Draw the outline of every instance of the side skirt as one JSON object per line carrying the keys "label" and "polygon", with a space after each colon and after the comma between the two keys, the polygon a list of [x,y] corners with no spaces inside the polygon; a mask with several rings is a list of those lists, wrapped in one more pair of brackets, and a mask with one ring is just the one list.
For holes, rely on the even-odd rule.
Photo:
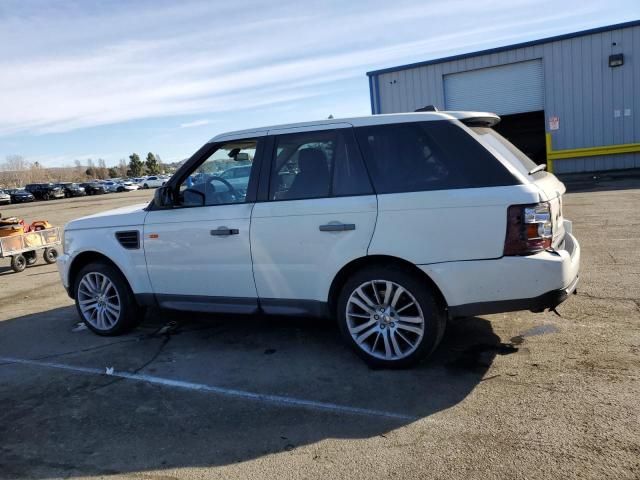
{"label": "side skirt", "polygon": [[209,313],[244,314],[250,314],[263,313],[269,315],[303,317],[325,318],[329,316],[329,310],[326,302],[311,300],[287,299],[264,299],[236,297],[197,296],[143,293],[135,295],[137,303],[142,306],[159,307],[173,310]]}

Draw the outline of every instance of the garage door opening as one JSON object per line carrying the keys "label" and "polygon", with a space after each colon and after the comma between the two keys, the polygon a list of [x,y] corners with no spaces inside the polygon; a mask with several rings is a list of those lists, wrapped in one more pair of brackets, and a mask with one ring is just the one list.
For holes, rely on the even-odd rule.
{"label": "garage door opening", "polygon": [[534,161],[538,164],[546,164],[545,120],[544,111],[537,111],[507,115],[501,115],[501,121],[496,125],[495,130],[505,137]]}

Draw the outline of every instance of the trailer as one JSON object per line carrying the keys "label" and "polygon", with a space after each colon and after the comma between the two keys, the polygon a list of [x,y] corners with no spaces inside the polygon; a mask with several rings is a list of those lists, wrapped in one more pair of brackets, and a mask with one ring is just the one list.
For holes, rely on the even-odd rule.
{"label": "trailer", "polygon": [[62,244],[61,227],[53,227],[24,233],[0,237],[0,258],[11,258],[11,268],[17,273],[24,271],[26,267],[35,264],[37,260],[37,252],[42,251],[43,260],[50,265],[56,262],[58,254],[56,247]]}

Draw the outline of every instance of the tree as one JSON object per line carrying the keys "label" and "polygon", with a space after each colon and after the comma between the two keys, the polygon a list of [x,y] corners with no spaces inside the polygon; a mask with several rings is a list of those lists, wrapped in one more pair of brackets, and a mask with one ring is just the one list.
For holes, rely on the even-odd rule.
{"label": "tree", "polygon": [[119,169],[115,167],[112,167],[108,169],[108,174],[109,178],[116,178],[120,176],[119,174],[120,170]]}
{"label": "tree", "polygon": [[83,179],[86,175],[85,169],[83,167],[80,161],[76,159],[74,162],[75,167],[74,168],[74,180],[79,181],[83,180]]}
{"label": "tree", "polygon": [[130,161],[129,164],[129,170],[132,176],[137,177],[141,176],[144,170],[144,165],[137,153],[133,153],[133,154],[129,156]]}
{"label": "tree", "polygon": [[94,179],[96,178],[97,174],[96,169],[94,163],[92,159],[88,159],[87,162],[87,168],[85,172],[86,176],[93,180]]}
{"label": "tree", "polygon": [[31,183],[31,164],[20,155],[10,155],[6,157],[6,162],[0,166],[3,173],[3,183],[13,186],[23,186],[28,183]]}
{"label": "tree", "polygon": [[147,173],[152,174],[154,175],[159,173],[160,171],[160,166],[156,157],[151,151],[147,155],[145,164],[147,172]]}
{"label": "tree", "polygon": [[106,166],[106,163],[104,159],[100,158],[99,160],[98,158],[98,166],[96,169],[96,173],[99,179],[104,179],[108,178],[108,170]]}
{"label": "tree", "polygon": [[119,162],[118,169],[119,175],[120,177],[124,177],[128,176],[128,168],[127,163],[125,159],[120,159]]}

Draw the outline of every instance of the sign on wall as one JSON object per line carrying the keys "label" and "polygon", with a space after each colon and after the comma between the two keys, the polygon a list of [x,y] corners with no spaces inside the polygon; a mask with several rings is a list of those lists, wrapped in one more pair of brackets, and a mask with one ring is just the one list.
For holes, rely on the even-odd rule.
{"label": "sign on wall", "polygon": [[559,130],[559,117],[557,116],[550,116],[549,119],[549,130],[552,131]]}

